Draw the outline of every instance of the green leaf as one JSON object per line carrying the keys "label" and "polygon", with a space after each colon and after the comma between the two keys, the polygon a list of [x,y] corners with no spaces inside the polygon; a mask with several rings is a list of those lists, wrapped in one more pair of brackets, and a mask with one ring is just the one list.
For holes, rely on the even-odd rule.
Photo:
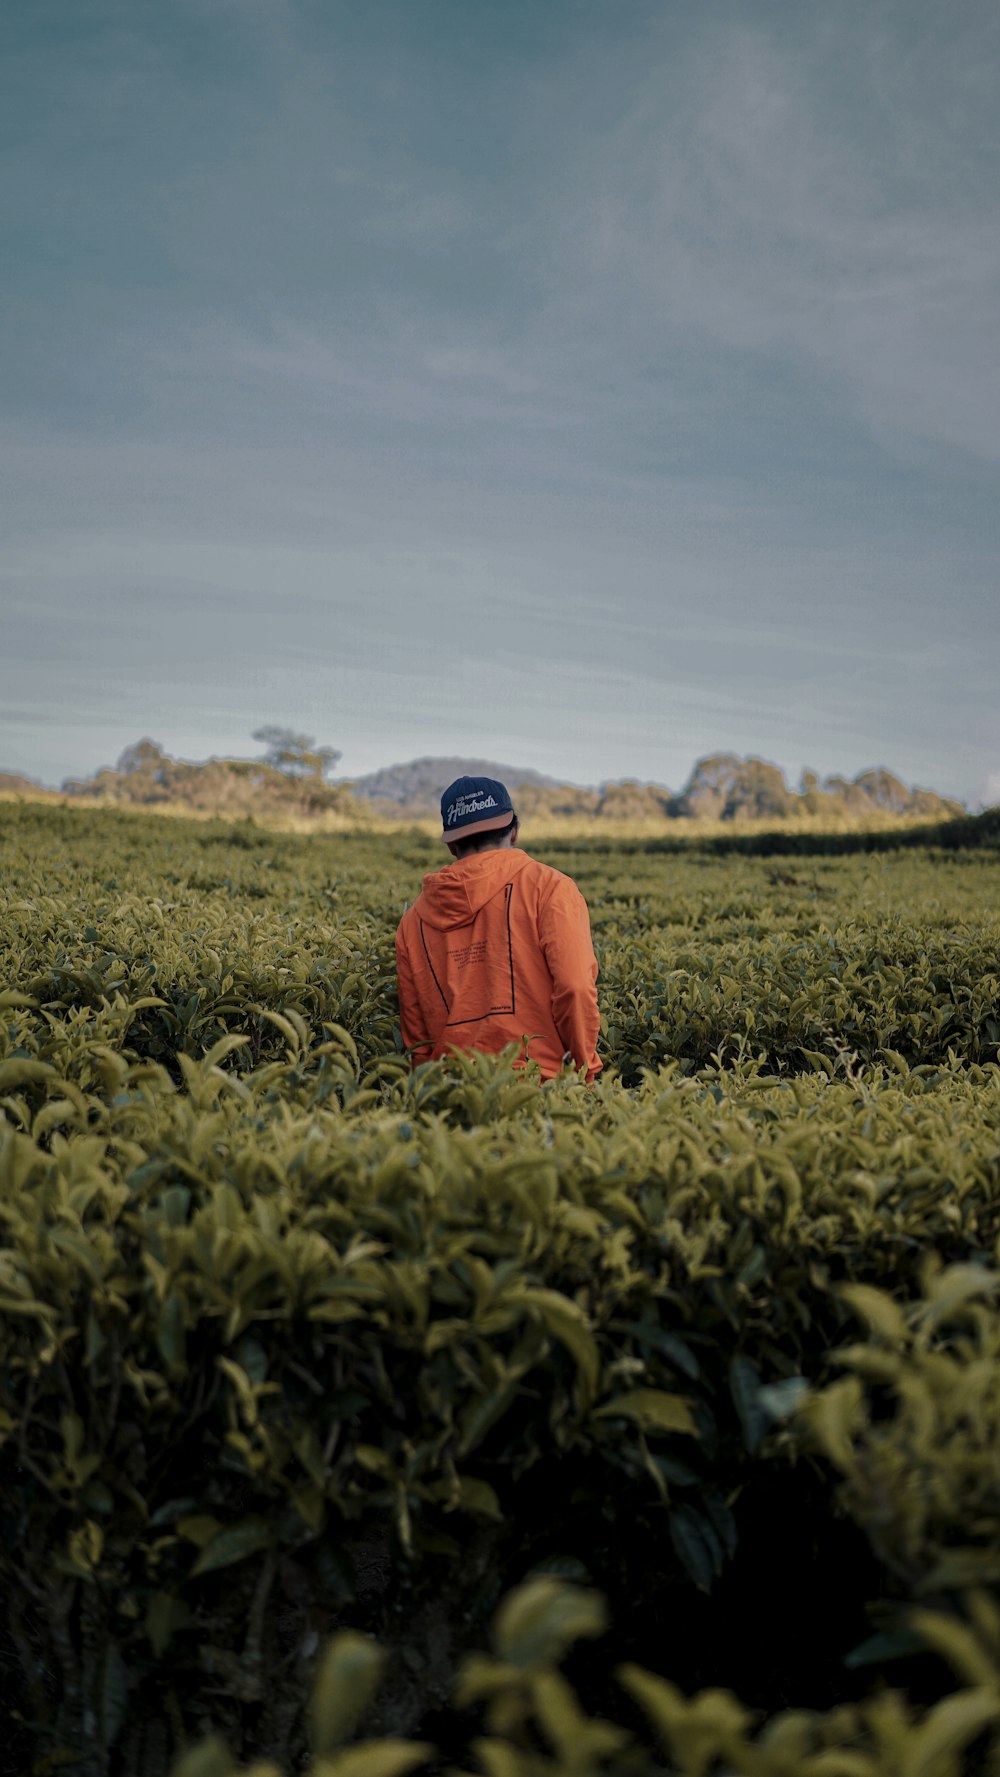
{"label": "green leaf", "polygon": [[459,1493],[458,1508],[490,1519],[501,1523],[504,1517],[496,1492],[490,1484],[480,1479],[461,1474],[458,1478],[459,1486]]}
{"label": "green leaf", "polygon": [[1000,1704],[995,1685],[961,1691],[936,1704],[911,1735],[904,1754],[899,1763],[900,1777],[932,1777],[943,1769],[952,1767],[945,1764],[966,1747],[987,1725],[1000,1717]]}
{"label": "green leaf", "polygon": [[458,1445],[458,1455],[463,1458],[472,1452],[505,1413],[513,1401],[517,1392],[517,1381],[509,1381],[494,1390],[468,1409],[460,1422],[460,1437]]}
{"label": "green leaf", "polygon": [[790,1376],[777,1383],[760,1386],[758,1393],[758,1401],[772,1420],[782,1422],[793,1417],[809,1395],[809,1384],[803,1376]]}
{"label": "green leaf", "polygon": [[680,1396],[654,1389],[637,1389],[624,1394],[596,1409],[592,1418],[625,1418],[635,1421],[645,1430],[681,1433],[697,1437],[697,1429],[688,1404]]}
{"label": "green leaf", "polygon": [[329,1642],[318,1663],[310,1706],[311,1738],[314,1755],[321,1757],[330,1754],[351,1735],[374,1696],[385,1663],[385,1654],[371,1638],[352,1631],[342,1631]]}
{"label": "green leaf", "polygon": [[342,1752],[331,1758],[318,1759],[313,1767],[313,1777],[403,1777],[405,1773],[428,1761],[434,1749],[429,1744],[406,1740],[384,1739],[369,1742]]}
{"label": "green leaf", "polygon": [[864,1401],[861,1387],[856,1377],[850,1376],[835,1382],[818,1394],[812,1394],[805,1407],[805,1415],[818,1443],[830,1460],[845,1473],[851,1473],[855,1463],[853,1440],[865,1424]]}
{"label": "green leaf", "polygon": [[235,1349],[235,1357],[251,1382],[256,1384],[266,1381],[269,1367],[269,1356],[266,1348],[259,1339],[250,1334],[245,1334],[239,1341]]}
{"label": "green leaf", "polygon": [[186,1335],[183,1299],[178,1291],[172,1290],[165,1298],[160,1309],[157,1326],[157,1344],[164,1361],[173,1368],[178,1368],[184,1364],[186,1344]]}
{"label": "green leaf", "polygon": [[99,1525],[93,1520],[89,1520],[71,1532],[68,1540],[67,1551],[70,1563],[76,1572],[88,1576],[96,1570],[100,1562],[104,1544],[104,1534]]}
{"label": "green leaf", "polygon": [[[179,1512],[175,1514],[177,1533],[186,1540],[193,1542],[198,1548],[203,1548],[224,1529],[221,1522],[211,1514],[197,1510],[189,1515]],[[185,1502],[176,1502],[182,1507]]]}
{"label": "green leaf", "polygon": [[152,1595],[148,1607],[145,1621],[147,1633],[157,1659],[161,1658],[173,1635],[191,1621],[192,1614],[190,1608],[180,1599],[161,1590]]}
{"label": "green leaf", "polygon": [[582,1403],[590,1403],[597,1390],[599,1375],[599,1353],[585,1313],[574,1301],[554,1290],[522,1287],[505,1293],[503,1302],[516,1301],[534,1310],[539,1316],[547,1332],[567,1349],[576,1362]]}
{"label": "green leaf", "polygon": [[195,1577],[230,1566],[267,1547],[271,1539],[270,1527],[264,1519],[249,1516],[223,1529],[204,1546],[192,1570],[191,1577]]}
{"label": "green leaf", "polygon": [[678,1368],[692,1380],[698,1380],[700,1373],[700,1366],[696,1357],[687,1344],[674,1334],[664,1332],[658,1334],[652,1342]]}
{"label": "green leaf", "polygon": [[1000,1277],[984,1266],[976,1264],[954,1264],[932,1279],[926,1291],[927,1303],[921,1317],[924,1324],[934,1325],[950,1316],[954,1310],[975,1297],[995,1294],[1000,1285]]}
{"label": "green leaf", "polygon": [[669,1526],[671,1541],[682,1565],[699,1590],[709,1592],[721,1566],[721,1547],[714,1533],[698,1511],[686,1504],[682,1504],[670,1511]]}
{"label": "green leaf", "polygon": [[[707,1771],[706,1747],[720,1750],[746,1731],[752,1721],[749,1712],[728,1692],[710,1689],[689,1700],[671,1682],[632,1664],[626,1664],[616,1670],[616,1678],[641,1707],[668,1748],[682,1754],[691,1744],[690,1736],[701,1755],[697,1762],[683,1759],[688,1771]],[[835,1777],[846,1777],[838,1765]],[[829,1767],[831,1777],[835,1768]]]}
{"label": "green leaf", "polygon": [[666,1745],[671,1747],[674,1733],[684,1724],[688,1709],[687,1700],[675,1685],[668,1680],[630,1663],[617,1668],[615,1675],[621,1685],[639,1704]]}
{"label": "green leaf", "polygon": [[201,1503],[197,1498],[185,1497],[164,1502],[152,1515],[149,1520],[150,1526],[158,1528],[171,1523],[183,1516],[197,1514]]}
{"label": "green leaf", "polygon": [[130,1681],[128,1670],[117,1644],[111,1642],[99,1667],[95,1710],[101,1747],[107,1749],[114,1745],[126,1717]]}
{"label": "green leaf", "polygon": [[233,1033],[221,1037],[201,1058],[202,1065],[206,1068],[216,1066],[230,1054],[251,1042],[250,1036],[244,1034]]}
{"label": "green leaf", "polygon": [[842,1298],[855,1313],[866,1322],[872,1332],[895,1344],[903,1344],[907,1339],[909,1330],[904,1312],[889,1295],[868,1285],[855,1284],[843,1286],[839,1292]]}
{"label": "green leaf", "polygon": [[994,1654],[985,1647],[975,1633],[962,1622],[939,1611],[913,1611],[909,1620],[913,1633],[923,1638],[924,1646],[930,1646],[948,1662],[959,1679],[972,1686],[985,1686],[996,1685],[996,1664]]}
{"label": "green leaf", "polygon": [[184,1754],[172,1768],[171,1777],[237,1777],[237,1765],[225,1744],[218,1736],[212,1735]]}
{"label": "green leaf", "polygon": [[914,1655],[925,1650],[926,1644],[914,1630],[902,1626],[894,1629],[880,1631],[867,1638],[844,1656],[844,1665],[850,1669],[856,1669]]}
{"label": "green leaf", "polygon": [[258,1008],[259,1016],[274,1026],[284,1037],[289,1050],[293,1058],[297,1059],[302,1046],[300,1036],[288,1018],[276,1012],[262,1008]]}
{"label": "green leaf", "polygon": [[963,1589],[969,1587],[1000,1585],[1000,1551],[974,1547],[945,1551],[926,1574],[921,1576],[918,1589],[922,1593],[934,1593],[941,1590]]}
{"label": "green leaf", "polygon": [[0,1063],[0,1093],[26,1085],[57,1081],[59,1077],[55,1069],[47,1064],[27,1059],[12,1059]]}
{"label": "green leaf", "polygon": [[159,1201],[169,1226],[177,1228],[185,1225],[191,1201],[191,1191],[187,1186],[173,1185],[166,1188],[161,1195]]}
{"label": "green leaf", "polygon": [[742,1428],[745,1447],[750,1455],[754,1455],[760,1447],[770,1428],[769,1416],[760,1399],[761,1383],[757,1370],[748,1359],[737,1357],[732,1360],[729,1369],[730,1391]]}
{"label": "green leaf", "polygon": [[494,1645],[500,1659],[515,1667],[530,1670],[558,1663],[575,1640],[602,1634],[607,1626],[604,1600],[599,1593],[570,1585],[554,1576],[542,1574],[528,1580],[505,1598],[496,1615],[494,1627]]}
{"label": "green leaf", "polygon": [[735,1518],[722,1497],[715,1492],[707,1491],[701,1497],[701,1508],[720,1542],[725,1557],[731,1558],[735,1555],[738,1544],[738,1532]]}
{"label": "green leaf", "polygon": [[692,1468],[670,1456],[657,1452],[650,1454],[650,1460],[666,1481],[671,1485],[681,1487],[699,1484],[702,1479]]}

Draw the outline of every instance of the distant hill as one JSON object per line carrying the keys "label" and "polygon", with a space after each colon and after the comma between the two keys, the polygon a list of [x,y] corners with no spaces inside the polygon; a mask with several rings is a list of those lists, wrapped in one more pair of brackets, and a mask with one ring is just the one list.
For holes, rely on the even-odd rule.
{"label": "distant hill", "polygon": [[884,768],[865,771],[852,780],[804,771],[798,790],[790,789],[780,768],[763,760],[725,753],[707,756],[696,763],[683,789],[676,794],[665,786],[628,779],[605,782],[599,788],[563,783],[536,771],[458,757],[425,757],[406,764],[395,765],[349,782],[350,792],[391,818],[422,819],[438,815],[441,791],[459,775],[483,775],[500,779],[512,792],[519,812],[526,816],[587,817],[633,821],[689,818],[705,820],[787,819],[802,815],[826,815],[849,821],[889,816],[945,819],[965,812],[963,805],[926,790],[910,788]]}
{"label": "distant hill", "polygon": [[31,797],[46,797],[58,793],[47,789],[37,780],[21,774],[0,771],[0,795],[21,795]]}
{"label": "distant hill", "polygon": [[559,787],[557,780],[530,769],[502,765],[492,762],[451,757],[424,757],[407,763],[389,766],[359,778],[340,780],[353,795],[380,806],[385,813],[403,812],[410,817],[436,816],[440,811],[440,798],[445,788],[458,777],[466,775],[491,777],[502,782],[513,792],[525,785],[554,790]]}

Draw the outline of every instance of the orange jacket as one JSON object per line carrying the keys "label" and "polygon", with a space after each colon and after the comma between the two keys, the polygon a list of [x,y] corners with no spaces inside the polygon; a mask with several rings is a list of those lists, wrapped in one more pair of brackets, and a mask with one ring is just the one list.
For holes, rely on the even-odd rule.
{"label": "orange jacket", "polygon": [[598,973],[586,901],[571,878],[511,847],[472,854],[424,877],[421,894],[401,919],[396,936],[401,1034],[416,1063],[446,1054],[452,1047],[497,1052],[510,1042],[522,1042],[525,1058],[536,1060],[545,1079],[559,1072],[566,1054],[593,1079],[603,1065],[595,1052],[599,1023],[596,983]]}

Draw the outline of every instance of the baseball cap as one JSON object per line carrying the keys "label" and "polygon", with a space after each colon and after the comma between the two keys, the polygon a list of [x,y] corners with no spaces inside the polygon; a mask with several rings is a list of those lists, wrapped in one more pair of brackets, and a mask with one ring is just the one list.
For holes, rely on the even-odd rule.
{"label": "baseball cap", "polygon": [[447,842],[508,826],[514,811],[509,794],[504,784],[487,777],[462,776],[449,785],[441,797],[441,811],[443,826],[442,839]]}

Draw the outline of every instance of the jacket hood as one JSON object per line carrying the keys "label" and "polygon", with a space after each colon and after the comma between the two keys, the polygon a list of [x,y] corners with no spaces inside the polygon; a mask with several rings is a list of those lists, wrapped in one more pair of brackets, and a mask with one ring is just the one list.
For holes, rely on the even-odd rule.
{"label": "jacket hood", "polygon": [[497,895],[530,861],[526,853],[507,847],[471,855],[423,877],[422,890],[414,905],[414,910],[423,921],[439,930],[447,930],[471,923],[483,906]]}

